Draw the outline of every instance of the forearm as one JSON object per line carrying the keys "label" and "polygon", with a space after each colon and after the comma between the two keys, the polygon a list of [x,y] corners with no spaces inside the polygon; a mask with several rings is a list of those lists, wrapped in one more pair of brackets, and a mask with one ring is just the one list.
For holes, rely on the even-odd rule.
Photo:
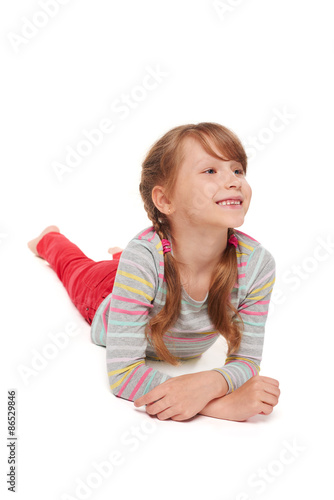
{"label": "forearm", "polygon": [[199,414],[215,418],[229,420],[236,420],[232,418],[231,407],[231,394],[225,396],[216,398],[212,400],[200,411],[197,413]]}
{"label": "forearm", "polygon": [[228,391],[228,385],[224,377],[219,372],[212,370],[203,371],[198,373],[205,379],[205,388],[206,394],[208,394],[211,400],[225,396]]}
{"label": "forearm", "polygon": [[277,404],[280,395],[279,382],[275,379],[268,377],[264,377],[257,375],[252,377],[244,384],[234,391],[224,396],[211,401],[197,413],[203,415],[221,419],[231,420],[240,422],[245,421],[249,418],[259,414],[264,415],[269,415]]}

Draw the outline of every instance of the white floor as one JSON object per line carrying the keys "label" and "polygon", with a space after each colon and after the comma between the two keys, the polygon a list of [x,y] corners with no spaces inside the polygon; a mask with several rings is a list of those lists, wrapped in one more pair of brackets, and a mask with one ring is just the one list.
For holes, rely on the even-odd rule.
{"label": "white floor", "polygon": [[[186,422],[161,421],[148,415],[144,409],[135,409],[132,403],[114,396],[109,389],[105,361],[105,349],[90,342],[90,326],[85,322],[69,299],[66,290],[46,262],[33,256],[23,243],[12,256],[4,250],[8,262],[5,270],[8,286],[6,295],[1,298],[7,309],[2,321],[7,355],[3,361],[8,389],[16,389],[17,420],[18,498],[106,498],[107,494],[126,493],[144,498],[152,491],[163,499],[182,498],[191,493],[192,498],[236,499],[261,498],[280,499],[288,491],[291,496],[318,495],[325,490],[319,478],[330,472],[322,458],[326,451],[331,412],[324,388],[326,367],[321,364],[310,330],[311,317],[292,322],[288,330],[285,325],[291,317],[291,305],[279,308],[268,318],[262,373],[280,380],[281,394],[280,402],[270,416],[258,416],[240,423],[221,420],[199,415]],[[225,355],[224,342],[219,340],[200,360],[187,362],[180,369],[160,362],[159,368],[172,375],[199,371],[222,365]],[[305,343],[301,346],[292,334],[295,327],[305,332]],[[293,308],[302,308],[300,295],[294,298]],[[3,391],[3,403],[7,394]],[[297,360],[298,352],[303,358]]]}

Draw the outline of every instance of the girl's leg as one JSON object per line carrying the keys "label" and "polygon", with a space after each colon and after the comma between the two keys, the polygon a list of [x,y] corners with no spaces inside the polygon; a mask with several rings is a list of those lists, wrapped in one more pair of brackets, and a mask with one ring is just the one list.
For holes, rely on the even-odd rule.
{"label": "girl's leg", "polygon": [[44,235],[38,243],[36,247],[38,254],[49,263],[65,287],[71,300],[88,323],[91,325],[97,308],[104,298],[112,292],[114,280],[117,270],[119,259],[96,262],[89,258],[74,244],[59,232],[55,232],[51,231]]}

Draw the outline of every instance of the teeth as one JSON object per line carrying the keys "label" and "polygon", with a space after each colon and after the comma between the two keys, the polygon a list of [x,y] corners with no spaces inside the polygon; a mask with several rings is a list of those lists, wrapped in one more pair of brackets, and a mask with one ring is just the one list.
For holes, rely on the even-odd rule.
{"label": "teeth", "polygon": [[231,200],[229,201],[224,201],[217,203],[220,205],[239,205],[242,203],[238,200]]}

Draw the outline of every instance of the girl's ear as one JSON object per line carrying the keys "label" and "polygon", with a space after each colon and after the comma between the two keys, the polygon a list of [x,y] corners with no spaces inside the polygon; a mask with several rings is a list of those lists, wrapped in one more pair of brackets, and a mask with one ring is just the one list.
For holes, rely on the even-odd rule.
{"label": "girl's ear", "polygon": [[162,213],[167,214],[170,209],[170,202],[166,196],[165,193],[164,189],[162,186],[156,185],[152,190],[151,197],[152,195],[152,200],[157,209]]}

